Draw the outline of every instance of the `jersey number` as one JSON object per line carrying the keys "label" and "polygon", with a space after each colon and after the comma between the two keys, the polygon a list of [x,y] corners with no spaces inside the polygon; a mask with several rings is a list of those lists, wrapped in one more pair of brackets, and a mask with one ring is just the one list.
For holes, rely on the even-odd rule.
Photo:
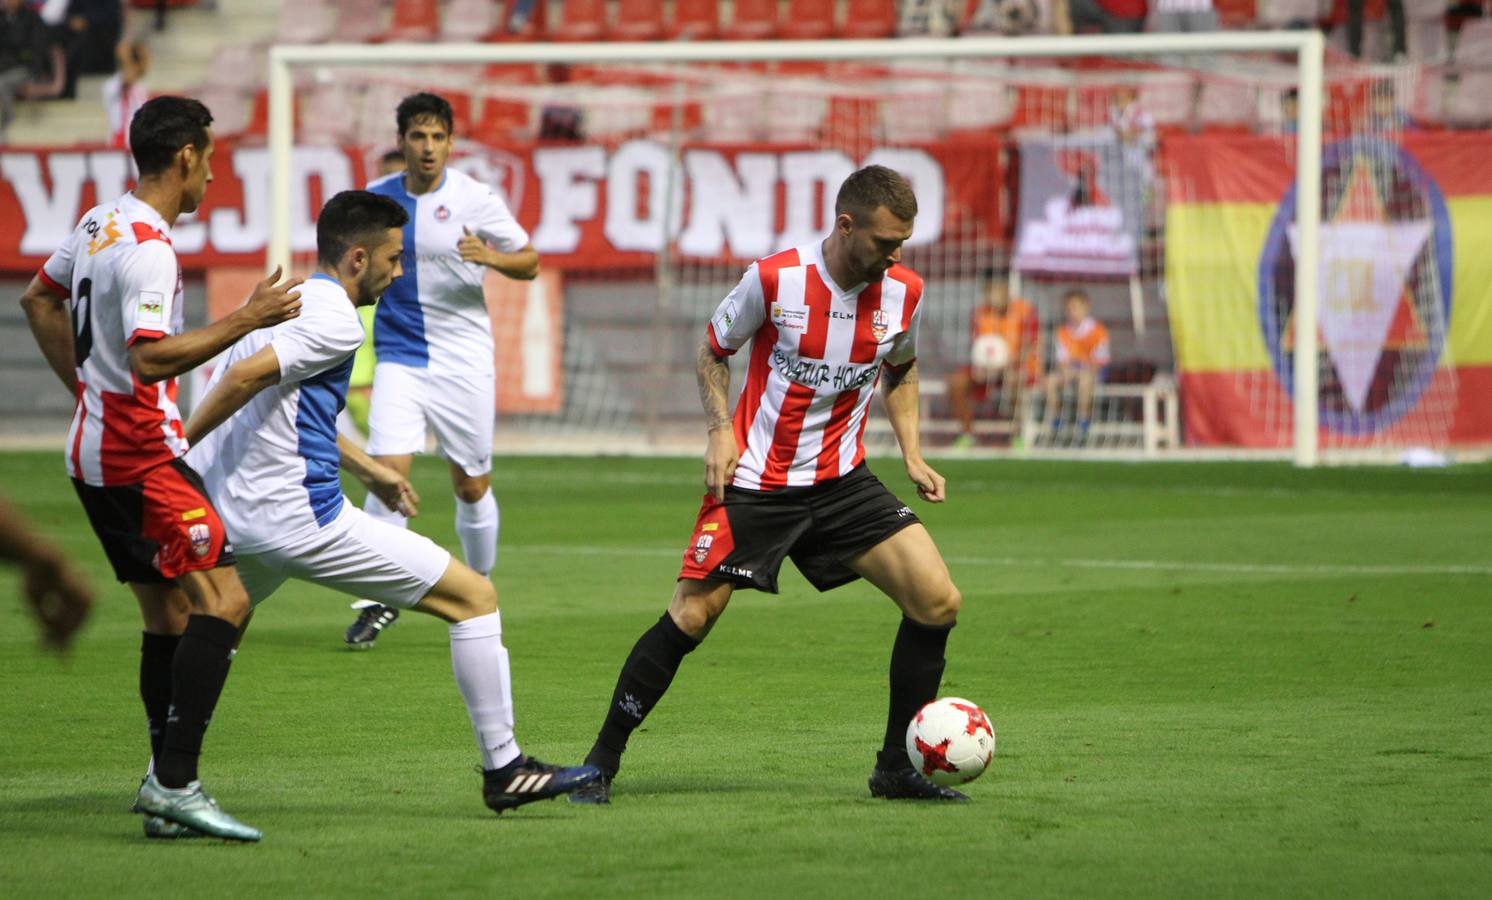
{"label": "jersey number", "polygon": [[90,354],[93,342],[91,316],[91,278],[82,278],[79,283],[72,308],[72,321],[74,336],[75,365],[81,367]]}

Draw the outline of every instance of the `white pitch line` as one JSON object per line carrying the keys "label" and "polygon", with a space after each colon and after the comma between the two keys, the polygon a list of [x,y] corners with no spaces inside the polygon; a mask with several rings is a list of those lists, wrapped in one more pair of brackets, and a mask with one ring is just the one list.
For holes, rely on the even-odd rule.
{"label": "white pitch line", "polygon": [[[944,558],[951,565],[976,566],[1063,568],[1103,570],[1182,571],[1228,574],[1295,575],[1387,575],[1492,576],[1492,565],[1399,565],[1251,563],[1184,561],[1017,557],[973,557],[953,556]],[[683,550],[651,546],[620,546],[536,545],[504,545],[505,550],[551,555],[614,557],[681,557]]]}

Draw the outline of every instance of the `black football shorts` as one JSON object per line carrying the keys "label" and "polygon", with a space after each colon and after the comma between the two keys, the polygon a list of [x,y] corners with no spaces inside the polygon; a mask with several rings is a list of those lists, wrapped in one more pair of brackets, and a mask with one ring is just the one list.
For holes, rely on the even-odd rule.
{"label": "black football shorts", "polygon": [[810,486],[761,491],[727,486],[724,502],[706,493],[678,578],[726,580],[741,586],[777,594],[778,572],[784,558],[789,558],[816,589],[826,591],[859,578],[844,561],[872,548],[906,526],[919,522],[914,512],[887,489],[863,462],[845,476]]}

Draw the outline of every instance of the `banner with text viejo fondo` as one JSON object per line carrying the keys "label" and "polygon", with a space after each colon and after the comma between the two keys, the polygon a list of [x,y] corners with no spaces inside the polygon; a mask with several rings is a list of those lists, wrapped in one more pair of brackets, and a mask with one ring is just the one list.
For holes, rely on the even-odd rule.
{"label": "banner with text viejo fondo", "polygon": [[[495,149],[459,142],[452,165],[501,190],[550,268],[571,269],[646,265],[663,245],[665,229],[673,228],[676,253],[685,257],[753,259],[829,232],[834,196],[842,180],[863,163],[880,163],[901,171],[911,181],[921,206],[911,246],[950,240],[974,240],[1000,234],[1002,180],[998,148],[988,141],[964,140],[874,150],[861,159],[833,150],[771,146],[684,146],[675,169],[668,145],[641,139],[616,145],[534,145]],[[94,203],[121,195],[131,184],[131,165],[124,151],[108,149],[23,150],[0,151],[0,270],[33,273]],[[202,209],[173,228],[173,240],[185,269],[195,270],[219,264],[262,265],[268,232],[270,160],[266,148],[223,142],[214,155],[214,179]],[[363,186],[375,171],[383,148],[306,147],[294,150],[291,199],[292,247],[297,254],[315,251],[314,218],[324,199],[341,190]]]}
{"label": "banner with text viejo fondo", "polygon": [[[1333,446],[1434,441],[1462,444],[1492,442],[1492,165],[1492,133],[1406,133],[1397,142],[1370,136],[1329,142],[1324,149],[1319,287],[1320,411],[1322,439]],[[1165,145],[1163,163],[1168,189],[1166,248],[1167,295],[1188,444],[1283,448],[1291,443],[1295,207],[1293,158],[1285,139],[1229,135],[1174,136]]]}

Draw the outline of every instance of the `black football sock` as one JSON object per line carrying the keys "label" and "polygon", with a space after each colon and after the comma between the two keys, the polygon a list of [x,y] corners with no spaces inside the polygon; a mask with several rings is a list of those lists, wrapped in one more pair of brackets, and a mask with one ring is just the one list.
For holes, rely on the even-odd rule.
{"label": "black football sock", "polygon": [[169,714],[172,692],[172,671],[174,655],[181,639],[180,635],[162,635],[145,632],[142,637],[139,683],[139,691],[146,713],[152,757],[159,758],[161,751],[161,744]]}
{"label": "black football sock", "polygon": [[214,616],[194,614],[189,619],[173,661],[172,708],[163,739],[161,752],[156,761],[156,778],[167,788],[180,788],[197,779],[197,764],[205,732],[227,677],[231,656],[240,630],[230,622]]}
{"label": "black football sock", "polygon": [[913,716],[926,704],[936,698],[945,666],[944,652],[952,624],[941,626],[922,625],[904,616],[893,647],[890,666],[890,695],[887,727],[882,749],[877,756],[877,767],[886,770],[905,768],[910,765],[905,744],[907,730]]}
{"label": "black football sock", "polygon": [[658,622],[640,637],[623,666],[605,720],[596,741],[585,761],[610,775],[616,774],[630,736],[665,693],[685,655],[695,649],[701,642],[683,633],[666,611]]}

